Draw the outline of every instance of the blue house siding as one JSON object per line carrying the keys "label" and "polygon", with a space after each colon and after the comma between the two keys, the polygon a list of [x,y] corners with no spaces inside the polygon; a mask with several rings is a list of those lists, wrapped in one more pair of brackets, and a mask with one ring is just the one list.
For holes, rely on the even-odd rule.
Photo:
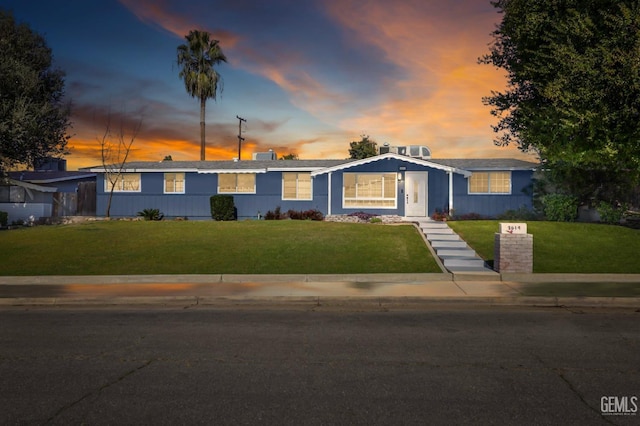
{"label": "blue house siding", "polygon": [[[192,173],[185,173],[185,187],[187,194],[164,194],[163,190],[164,180],[164,173],[152,172],[150,173],[141,173],[141,192],[113,192],[110,215],[114,217],[133,217],[141,210],[149,208],[158,208],[166,217],[187,217],[191,219],[200,219],[211,218],[209,197],[215,194],[217,186],[217,179],[216,175]],[[97,180],[97,215],[105,215],[109,194],[104,192],[104,174],[99,174]]]}
{"label": "blue house siding", "polygon": [[[217,193],[219,173],[255,173],[256,193],[232,194],[239,219],[255,219],[278,207],[284,212],[291,209],[298,211],[316,209],[325,214],[347,214],[360,211],[383,215],[396,215],[405,216],[407,203],[407,172],[421,172],[427,174],[427,216],[431,216],[435,211],[446,211],[452,202],[455,214],[477,213],[483,216],[496,216],[510,209],[531,208],[532,202],[530,192],[522,192],[531,186],[534,164],[518,160],[503,159],[473,160],[424,160],[392,154],[383,155],[360,160],[326,160],[182,162],[163,163],[151,162],[128,163],[128,171],[141,173],[141,192],[114,192],[111,208],[111,217],[133,217],[139,211],[149,208],[160,209],[166,217],[187,217],[191,219],[210,219],[210,197]],[[345,173],[393,173],[396,177],[396,206],[389,208],[369,208],[364,205],[351,208],[343,208],[343,185]],[[511,171],[512,194],[468,194],[469,176],[472,171]],[[282,200],[282,178],[285,171],[295,172],[312,171],[312,200]],[[185,172],[185,194],[164,194],[164,173],[181,171]],[[104,191],[104,171],[100,169],[91,169],[97,173],[97,214],[105,215],[108,196]],[[449,186],[453,180],[452,199]]]}
{"label": "blue house siding", "polygon": [[[187,217],[191,219],[211,219],[210,197],[217,194],[218,174],[189,172],[185,173],[185,194],[164,194],[164,172],[141,172],[141,192],[113,192],[110,217],[133,217],[141,210],[149,208],[157,208],[167,217]],[[313,178],[313,200],[282,200],[282,172],[256,173],[256,194],[232,194],[239,219],[254,219],[279,206],[284,213],[289,209],[300,210],[318,209],[326,214],[327,199],[326,188],[326,176]],[[97,214],[105,215],[109,194],[104,192],[104,174],[99,174],[97,182]]]}
{"label": "blue house siding", "polygon": [[[331,210],[332,214],[347,214],[359,211],[383,215],[396,215],[405,216],[405,173],[413,171],[422,172],[427,172],[428,176],[427,203],[428,215],[434,214],[435,209],[442,210],[448,206],[449,191],[448,186],[449,180],[448,173],[443,170],[423,166],[395,159],[390,159],[382,161],[374,162],[352,167],[346,170],[332,173],[332,201]],[[395,209],[356,207],[358,208],[343,208],[342,202],[343,196],[343,173],[390,173],[401,173],[402,179],[397,182],[397,200]]]}
{"label": "blue house siding", "polygon": [[468,194],[468,179],[458,175],[454,176],[454,211],[456,215],[462,215],[472,213],[477,213],[483,216],[494,217],[499,215],[508,210],[516,210],[523,207],[528,209],[532,209],[532,196],[526,191],[530,189],[533,172],[528,170],[524,171],[511,171],[512,186],[512,190],[511,194]]}

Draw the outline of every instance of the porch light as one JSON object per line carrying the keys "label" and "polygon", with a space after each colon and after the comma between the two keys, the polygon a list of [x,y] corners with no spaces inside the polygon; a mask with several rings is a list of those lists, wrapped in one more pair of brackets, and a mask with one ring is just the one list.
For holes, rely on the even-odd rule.
{"label": "porch light", "polygon": [[397,179],[398,181],[402,181],[402,174],[403,173],[399,172],[397,174]]}

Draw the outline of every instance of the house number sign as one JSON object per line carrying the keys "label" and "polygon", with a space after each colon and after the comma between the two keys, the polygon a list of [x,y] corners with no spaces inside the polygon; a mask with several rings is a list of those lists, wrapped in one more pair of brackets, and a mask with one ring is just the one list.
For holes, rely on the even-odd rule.
{"label": "house number sign", "polygon": [[527,223],[500,223],[500,233],[502,234],[506,233],[511,234],[527,234]]}

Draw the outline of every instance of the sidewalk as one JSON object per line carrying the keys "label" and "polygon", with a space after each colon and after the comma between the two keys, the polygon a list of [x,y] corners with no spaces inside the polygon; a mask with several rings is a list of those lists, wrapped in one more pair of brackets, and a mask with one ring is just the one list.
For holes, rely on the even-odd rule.
{"label": "sidewalk", "polygon": [[[0,277],[0,306],[49,305],[165,305],[169,304],[196,305],[279,304],[300,303],[312,305],[351,304],[403,305],[439,302],[478,303],[492,305],[609,307],[640,308],[640,290],[640,275],[604,274],[513,274],[479,273],[457,274],[444,273],[440,274],[368,274],[346,275],[151,275],[129,276],[60,276]],[[539,283],[561,284],[566,283],[603,283],[605,287],[614,283],[627,283],[634,291],[632,297],[621,297],[614,292],[603,297],[586,297],[574,294],[531,296],[524,290]]]}

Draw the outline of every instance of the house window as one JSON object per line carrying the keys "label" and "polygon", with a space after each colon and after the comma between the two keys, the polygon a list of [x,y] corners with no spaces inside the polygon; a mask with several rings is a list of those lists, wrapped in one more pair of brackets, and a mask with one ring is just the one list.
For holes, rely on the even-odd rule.
{"label": "house window", "polygon": [[312,198],[311,176],[309,172],[304,173],[288,172],[283,172],[282,177],[283,186],[282,193],[282,200],[311,200]]}
{"label": "house window", "polygon": [[469,179],[468,190],[469,194],[511,194],[511,172],[505,171],[507,172],[474,172]]}
{"label": "house window", "polygon": [[23,187],[15,186],[0,186],[0,203],[24,203],[26,198],[26,192]]}
{"label": "house window", "polygon": [[164,193],[185,194],[185,177],[184,173],[164,173]]}
{"label": "house window", "polygon": [[343,207],[348,208],[352,207],[355,208],[363,207],[376,208],[396,208],[397,204],[396,190],[397,186],[397,177],[396,173],[343,173]]}
{"label": "house window", "polygon": [[223,173],[218,175],[218,193],[256,193],[255,180],[255,173]]}
{"label": "house window", "polygon": [[140,173],[123,173],[119,175],[113,174],[106,174],[105,179],[105,192],[110,192],[113,184],[113,192],[141,192],[141,177]]}

